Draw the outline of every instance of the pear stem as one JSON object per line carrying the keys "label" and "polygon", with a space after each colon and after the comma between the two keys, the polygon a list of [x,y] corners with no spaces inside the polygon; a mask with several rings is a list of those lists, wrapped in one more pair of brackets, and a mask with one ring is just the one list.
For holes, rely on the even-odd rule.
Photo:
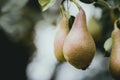
{"label": "pear stem", "polygon": [[81,8],[77,2],[75,1],[77,0],[71,0],[77,7],[80,11]]}
{"label": "pear stem", "polygon": [[65,10],[62,4],[60,6],[60,10],[62,14],[62,16],[67,18],[66,13],[65,15]]}
{"label": "pear stem", "polygon": [[70,17],[69,11],[68,2],[70,0],[67,0],[67,11],[65,11],[64,4],[62,4],[66,1],[64,0],[61,2],[60,9],[63,17],[64,15],[67,19],[67,21]]}
{"label": "pear stem", "polygon": [[114,28],[115,30],[119,30],[117,23],[118,23],[120,19],[116,19],[118,20],[115,20],[114,24]]}

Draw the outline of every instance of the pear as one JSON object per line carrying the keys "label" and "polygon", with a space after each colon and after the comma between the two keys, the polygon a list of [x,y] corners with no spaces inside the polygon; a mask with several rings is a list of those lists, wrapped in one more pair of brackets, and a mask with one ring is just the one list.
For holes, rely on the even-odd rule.
{"label": "pear", "polygon": [[95,41],[100,41],[102,34],[102,29],[99,23],[94,16],[92,16],[89,21],[88,24],[87,29],[88,27],[88,30],[92,36]]}
{"label": "pear", "polygon": [[95,53],[96,49],[96,47],[93,39],[89,32],[88,33],[86,22],[86,16],[84,10],[80,7],[79,6],[80,10],[77,15],[75,19],[71,29],[69,33],[64,42],[63,51],[64,56],[65,58],[70,64],[79,69],[83,69],[83,70],[87,68],[90,65]]}
{"label": "pear", "polygon": [[54,45],[54,49],[55,55],[58,61],[62,62],[66,61],[63,55],[63,47],[64,41],[69,31],[68,23],[68,19],[64,12],[62,7],[61,6],[62,18],[60,22],[60,26],[59,26],[55,36]]}
{"label": "pear", "polygon": [[120,30],[117,25],[118,21],[119,20],[115,21],[114,26],[114,30],[112,32],[112,36],[111,34],[112,38],[112,49],[111,53],[110,58],[109,68],[112,75],[115,79],[116,80],[120,80]]}

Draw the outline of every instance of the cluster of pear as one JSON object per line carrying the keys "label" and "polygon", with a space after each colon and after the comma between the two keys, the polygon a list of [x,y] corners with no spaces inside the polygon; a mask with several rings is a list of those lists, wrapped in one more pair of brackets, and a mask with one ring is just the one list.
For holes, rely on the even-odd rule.
{"label": "cluster of pear", "polygon": [[94,40],[89,32],[87,28],[86,21],[86,16],[84,11],[79,4],[78,4],[74,2],[77,6],[79,8],[79,12],[77,14],[77,16],[76,16],[74,21],[73,22],[71,29],[69,27],[68,22],[69,24],[69,19],[65,13],[62,5],[61,7],[62,17],[59,28],[57,31],[54,42],[54,47],[55,55],[58,61],[62,62],[66,62],[66,61],[76,68],[79,69],[86,70],[84,69],[88,68],[92,61],[94,57],[96,50],[96,48]]}
{"label": "cluster of pear", "polygon": [[[84,11],[81,7],[80,5],[75,2],[74,2],[79,9],[79,11],[76,16],[74,21],[73,22],[71,28],[69,25],[69,19],[65,13],[63,8],[61,6],[62,18],[60,24],[60,26],[56,34],[54,44],[55,55],[58,61],[63,62],[67,62],[69,63],[76,68],[79,69],[86,70],[84,69],[88,68],[92,61],[94,57],[96,50],[96,48],[94,40],[97,41],[97,39],[99,40],[101,32],[100,28],[94,27],[92,27],[92,28],[86,25],[86,16]],[[109,70],[111,74],[115,80],[120,80],[120,19],[116,19],[114,23],[114,28],[113,30],[110,38],[108,38],[104,44],[104,48],[109,54],[110,52],[109,69]],[[98,24],[94,18],[92,18],[90,23],[94,23],[90,25],[92,26],[98,26]],[[94,35],[95,34],[97,35]]]}

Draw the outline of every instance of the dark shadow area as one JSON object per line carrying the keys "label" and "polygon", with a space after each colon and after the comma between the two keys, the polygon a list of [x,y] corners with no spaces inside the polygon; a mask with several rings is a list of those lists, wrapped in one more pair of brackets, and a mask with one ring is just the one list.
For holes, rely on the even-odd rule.
{"label": "dark shadow area", "polygon": [[26,73],[26,67],[28,62],[29,54],[29,47],[28,47],[24,44],[20,42],[15,43],[10,40],[9,39],[8,37],[2,29],[0,29],[0,72],[1,76],[0,79],[3,80],[27,80]]}

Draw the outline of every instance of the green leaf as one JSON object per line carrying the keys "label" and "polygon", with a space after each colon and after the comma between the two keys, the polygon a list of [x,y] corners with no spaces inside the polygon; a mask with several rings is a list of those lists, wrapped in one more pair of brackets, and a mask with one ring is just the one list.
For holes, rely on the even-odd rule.
{"label": "green leaf", "polygon": [[105,51],[110,53],[112,48],[112,38],[111,37],[109,38],[105,41],[104,46]]}
{"label": "green leaf", "polygon": [[42,11],[45,11],[46,10],[53,5],[55,5],[53,4],[57,1],[55,0],[38,0],[40,5],[42,9]]}

